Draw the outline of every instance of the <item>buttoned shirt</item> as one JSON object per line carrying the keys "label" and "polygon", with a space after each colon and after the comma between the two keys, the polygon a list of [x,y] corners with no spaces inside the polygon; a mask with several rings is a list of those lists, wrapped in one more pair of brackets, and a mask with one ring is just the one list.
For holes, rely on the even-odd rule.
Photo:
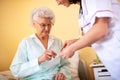
{"label": "buttoned shirt", "polygon": [[[58,57],[53,58],[49,61],[41,62],[43,63],[38,64],[38,57],[42,55],[46,49],[44,47],[40,40],[37,38],[35,34],[34,34],[30,36],[26,38],[25,38],[21,41],[17,50],[16,55],[15,55],[10,67],[10,69],[15,77],[21,78],[23,80],[53,80],[53,79],[55,75],[55,74],[59,72],[64,74],[66,76],[67,80],[71,80],[71,77],[70,72],[67,67],[69,64],[69,63],[66,59],[62,59]],[[48,50],[52,50],[58,54],[60,53],[61,45],[62,47],[62,41],[60,39],[56,38],[55,37],[50,35],[48,41]]]}

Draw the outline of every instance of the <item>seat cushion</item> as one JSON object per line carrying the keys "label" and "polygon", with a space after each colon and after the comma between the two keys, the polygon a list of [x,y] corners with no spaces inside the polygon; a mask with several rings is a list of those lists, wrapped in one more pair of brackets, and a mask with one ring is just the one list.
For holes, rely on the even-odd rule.
{"label": "seat cushion", "polygon": [[68,60],[70,63],[69,68],[71,72],[72,80],[80,80],[78,73],[78,71],[79,59],[80,59],[79,54],[78,52],[74,52],[76,53],[70,58]]}

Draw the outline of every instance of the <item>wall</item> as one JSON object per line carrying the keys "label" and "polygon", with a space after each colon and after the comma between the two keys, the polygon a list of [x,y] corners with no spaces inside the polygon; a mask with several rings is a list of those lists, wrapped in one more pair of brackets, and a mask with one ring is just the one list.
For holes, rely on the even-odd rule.
{"label": "wall", "polygon": [[32,27],[30,23],[30,14],[33,9],[33,8],[43,6],[47,6],[53,10],[56,16],[56,20],[55,24],[52,28],[51,34],[52,34],[63,40],[63,41],[66,40],[74,38],[78,36],[78,22],[77,24],[78,12],[79,6],[71,6],[70,8],[66,8],[62,6],[58,7],[57,3],[53,0],[18,0],[0,0],[0,71],[8,69],[12,59],[16,51],[18,44],[21,40],[22,38],[32,34],[33,32],[34,34],[34,29]]}

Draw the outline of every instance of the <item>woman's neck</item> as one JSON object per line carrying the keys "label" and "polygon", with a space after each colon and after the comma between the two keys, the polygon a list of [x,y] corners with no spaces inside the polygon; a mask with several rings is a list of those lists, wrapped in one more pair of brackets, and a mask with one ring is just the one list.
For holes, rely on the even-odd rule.
{"label": "woman's neck", "polygon": [[48,37],[50,36],[43,36],[39,35],[36,33],[35,35],[39,38],[37,39],[44,41],[44,40],[48,40]]}
{"label": "woman's neck", "polygon": [[49,36],[40,36],[36,34],[36,35],[45,48],[46,50],[48,46],[48,40]]}

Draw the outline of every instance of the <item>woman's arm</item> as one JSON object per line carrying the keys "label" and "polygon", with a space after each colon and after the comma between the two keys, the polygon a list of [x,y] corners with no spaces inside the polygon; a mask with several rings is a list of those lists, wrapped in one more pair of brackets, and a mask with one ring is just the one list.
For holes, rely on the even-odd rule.
{"label": "woman's arm", "polygon": [[37,72],[41,69],[38,63],[38,59],[37,58],[32,60],[28,60],[27,49],[27,47],[26,40],[24,40],[20,43],[15,56],[10,66],[10,69],[14,76],[20,78],[22,78],[28,76]]}

